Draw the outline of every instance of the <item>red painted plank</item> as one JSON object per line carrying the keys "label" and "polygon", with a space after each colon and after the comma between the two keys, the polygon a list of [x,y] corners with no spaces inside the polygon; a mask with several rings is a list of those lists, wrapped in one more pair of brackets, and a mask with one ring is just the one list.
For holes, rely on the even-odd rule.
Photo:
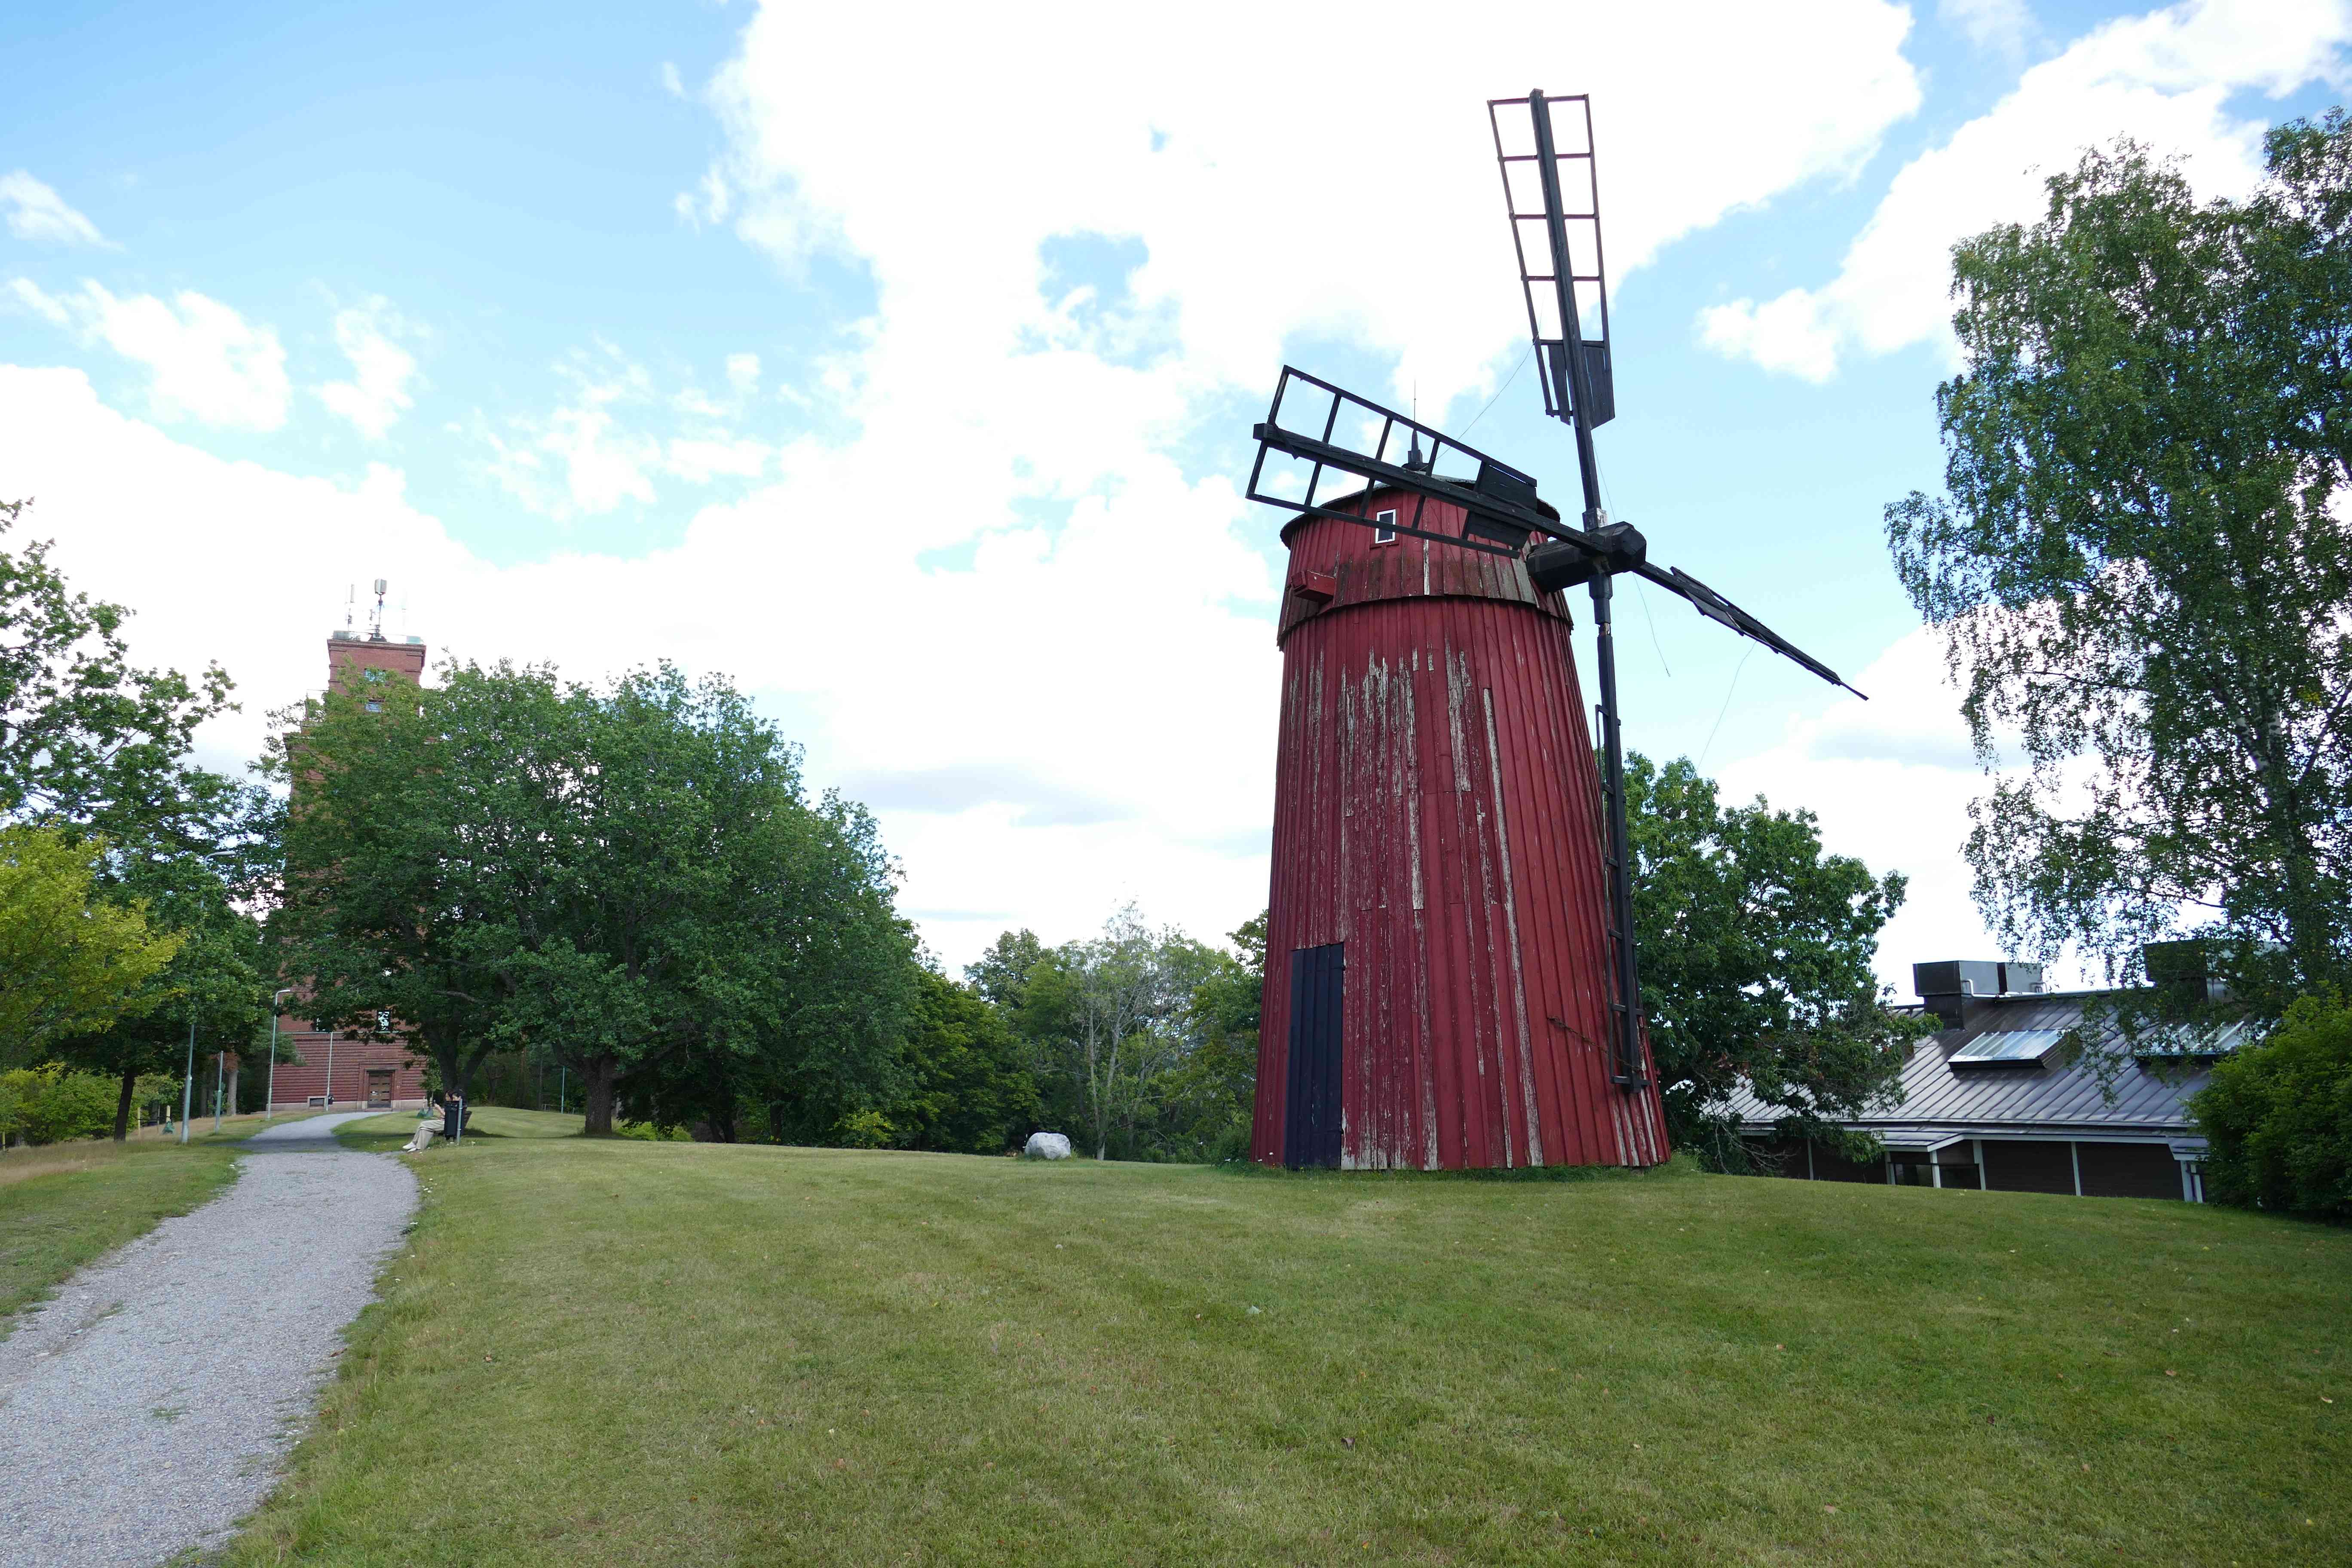
{"label": "red painted plank", "polygon": [[[1647,1165],[1665,1157],[1663,1118],[1654,1088],[1629,1093],[1608,1082],[1609,966],[1598,786],[1561,597],[1536,595],[1518,562],[1410,541],[1376,547],[1370,531],[1336,520],[1301,519],[1286,530],[1294,579],[1322,574],[1334,584],[1328,604],[1286,600],[1277,634],[1285,657],[1258,1099],[1253,1121],[1256,1158],[1282,1159],[1290,952],[1336,941],[1346,942],[1342,1163],[1363,1167],[1614,1163]],[[1432,502],[1425,522],[1458,529],[1460,513]]]}

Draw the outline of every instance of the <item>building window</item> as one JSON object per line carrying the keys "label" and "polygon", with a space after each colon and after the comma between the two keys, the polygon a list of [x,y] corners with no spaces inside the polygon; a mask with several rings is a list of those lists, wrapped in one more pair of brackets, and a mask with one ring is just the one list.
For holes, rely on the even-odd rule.
{"label": "building window", "polygon": [[1393,509],[1376,513],[1376,523],[1383,526],[1376,526],[1373,542],[1375,546],[1396,544],[1399,537],[1394,526],[1398,514]]}

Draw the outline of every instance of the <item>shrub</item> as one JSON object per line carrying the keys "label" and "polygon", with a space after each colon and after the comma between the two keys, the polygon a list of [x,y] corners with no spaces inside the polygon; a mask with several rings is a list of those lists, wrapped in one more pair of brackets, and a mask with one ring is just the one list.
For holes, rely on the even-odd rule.
{"label": "shrub", "polygon": [[869,1109],[855,1111],[842,1118],[834,1128],[832,1141],[836,1147],[877,1149],[890,1147],[896,1138],[896,1131],[889,1121],[877,1111]]}
{"label": "shrub", "polygon": [[100,1074],[70,1071],[59,1063],[0,1073],[0,1145],[11,1142],[42,1144],[101,1135],[111,1131],[120,1086]]}
{"label": "shrub", "polygon": [[2208,1086],[2191,1100],[2189,1110],[2210,1142],[2204,1173],[2207,1195],[2217,1202],[2352,1222],[2352,1005],[2306,998],[2292,1005],[2283,1025],[2261,1045],[2245,1048],[2216,1064]]}

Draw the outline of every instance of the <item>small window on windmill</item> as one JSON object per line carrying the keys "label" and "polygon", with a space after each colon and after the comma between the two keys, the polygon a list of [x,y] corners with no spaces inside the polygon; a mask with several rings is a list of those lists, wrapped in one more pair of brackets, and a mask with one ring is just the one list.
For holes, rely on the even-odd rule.
{"label": "small window on windmill", "polygon": [[1399,536],[1394,526],[1398,515],[1395,510],[1387,510],[1376,513],[1373,543],[1375,547],[1398,543]]}

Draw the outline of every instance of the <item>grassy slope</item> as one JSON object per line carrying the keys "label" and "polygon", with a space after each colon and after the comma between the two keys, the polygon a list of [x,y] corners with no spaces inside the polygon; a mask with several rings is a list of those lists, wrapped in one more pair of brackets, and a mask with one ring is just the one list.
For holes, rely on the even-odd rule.
{"label": "grassy slope", "polygon": [[[584,1118],[581,1113],[560,1113],[497,1107],[476,1107],[467,1117],[468,1138],[480,1137],[541,1139],[573,1136],[583,1131]],[[351,1148],[383,1152],[396,1150],[411,1138],[419,1119],[415,1111],[397,1111],[362,1121],[343,1123],[333,1130],[337,1138]]]}
{"label": "grassy slope", "polygon": [[289,1486],[231,1550],[228,1562],[358,1563],[1712,1562],[2326,1562],[2352,1553],[2351,1234],[2177,1205],[1669,1175],[1555,1184],[1344,1176],[1247,1178],[1202,1169],[488,1137],[415,1162],[428,1192],[419,1227],[365,1316]]}
{"label": "grassy slope", "polygon": [[0,1153],[0,1336],[13,1328],[15,1314],[47,1298],[75,1269],[140,1237],[165,1218],[184,1214],[209,1199],[232,1178],[236,1152],[230,1145],[261,1125],[257,1116],[226,1119],[219,1137],[210,1134],[210,1120],[198,1118],[191,1142],[184,1147],[150,1129],[120,1148],[108,1140],[83,1141]]}

